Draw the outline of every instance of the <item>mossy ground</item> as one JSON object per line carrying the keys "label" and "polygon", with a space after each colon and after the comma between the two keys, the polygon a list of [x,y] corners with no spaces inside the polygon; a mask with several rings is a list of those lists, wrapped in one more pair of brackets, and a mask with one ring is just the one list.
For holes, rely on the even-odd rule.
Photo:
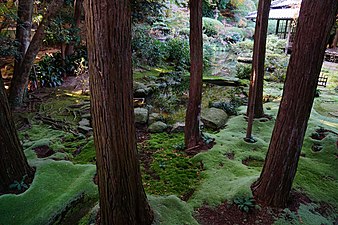
{"label": "mossy ground", "polygon": [[[179,149],[183,142],[183,134],[151,134],[150,139],[139,145],[141,152],[149,152],[151,159],[149,166],[154,174],[148,174],[143,161],[143,180],[145,188],[149,195],[149,201],[155,212],[155,224],[198,224],[193,216],[195,210],[205,204],[216,206],[225,201],[231,201],[236,197],[251,196],[250,186],[259,176],[266,153],[275,119],[263,122],[255,119],[253,133],[257,142],[253,144],[246,143],[243,139],[246,131],[246,121],[243,115],[246,110],[244,106],[238,110],[240,115],[231,117],[224,129],[209,135],[215,139],[217,144],[210,150],[199,154],[191,158]],[[95,173],[95,151],[92,137],[87,138],[82,135],[75,135],[67,131],[56,130],[33,119],[30,128],[20,131],[20,137],[30,164],[36,167],[37,171],[32,185],[25,193],[18,195],[6,195],[0,196],[0,224],[47,224],[54,220],[74,201],[85,196],[86,201],[93,205],[98,199],[97,187],[93,183],[93,177]],[[337,73],[331,73],[332,81],[327,88],[321,88],[322,92],[320,97],[316,99],[309,122],[293,188],[306,194],[313,202],[309,204],[301,204],[297,214],[286,209],[275,224],[330,224],[337,218],[338,196],[337,198],[338,182],[337,146],[338,118],[329,113],[337,109],[330,106],[338,102],[337,95],[333,95],[335,91]],[[74,116],[64,115],[63,107],[87,101],[87,97],[83,98],[64,94],[40,107],[55,119],[77,121]],[[45,144],[57,153],[47,158],[38,159],[32,149]],[[230,94],[225,91],[204,92],[204,101],[227,98]],[[278,99],[264,105],[265,112],[275,118],[279,104]],[[316,140],[310,137],[320,128],[332,131],[326,133],[326,137],[321,140]],[[331,205],[333,209],[326,215],[319,214],[318,209],[322,203]],[[321,151],[313,151],[313,144],[322,146]],[[188,193],[192,194],[187,202],[180,200]],[[272,93],[277,96],[277,91],[267,89],[267,94]],[[243,164],[247,159],[249,163]]]}

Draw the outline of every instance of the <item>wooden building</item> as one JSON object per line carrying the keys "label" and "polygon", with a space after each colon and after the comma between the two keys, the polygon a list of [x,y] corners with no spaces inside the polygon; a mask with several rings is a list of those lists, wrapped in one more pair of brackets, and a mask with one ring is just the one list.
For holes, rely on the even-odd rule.
{"label": "wooden building", "polygon": [[[288,40],[286,47],[285,46],[286,51],[291,50],[295,31],[295,22],[298,18],[301,0],[274,0],[271,4],[269,16],[269,20],[275,20],[276,22],[275,34],[280,38]],[[247,19],[255,20],[257,16],[257,11],[248,14]]]}

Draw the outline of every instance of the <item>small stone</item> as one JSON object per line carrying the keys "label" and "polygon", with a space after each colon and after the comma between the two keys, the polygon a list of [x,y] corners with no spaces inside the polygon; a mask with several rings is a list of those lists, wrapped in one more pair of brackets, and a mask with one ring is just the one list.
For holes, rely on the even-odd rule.
{"label": "small stone", "polygon": [[185,123],[181,122],[176,122],[172,127],[171,131],[169,132],[173,133],[177,133],[184,132]]}
{"label": "small stone", "polygon": [[93,128],[85,126],[78,126],[78,129],[81,133],[86,134],[87,134],[93,131]]}
{"label": "small stone", "polygon": [[88,119],[84,118],[79,122],[79,126],[85,126],[90,127],[90,121]]}
{"label": "small stone", "polygon": [[90,119],[91,118],[91,114],[89,113],[88,113],[81,115],[81,119],[82,118]]}
{"label": "small stone", "polygon": [[135,119],[135,123],[144,124],[146,124],[148,120],[148,110],[145,108],[136,108],[134,109]]}
{"label": "small stone", "polygon": [[158,121],[152,124],[148,127],[149,132],[154,133],[160,133],[166,130],[164,129],[167,129],[167,124],[164,123],[160,121]]}
{"label": "small stone", "polygon": [[152,124],[157,121],[161,121],[162,119],[162,115],[158,113],[152,113],[149,115],[148,122],[149,125]]}

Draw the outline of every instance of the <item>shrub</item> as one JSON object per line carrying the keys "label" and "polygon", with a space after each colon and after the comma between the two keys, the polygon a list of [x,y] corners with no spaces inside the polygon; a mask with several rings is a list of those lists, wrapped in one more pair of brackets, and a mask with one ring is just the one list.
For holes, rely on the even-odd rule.
{"label": "shrub", "polygon": [[176,70],[182,70],[187,69],[190,65],[190,52],[188,40],[177,37],[178,38],[173,38],[168,41],[167,44],[167,60],[168,60],[174,63]]}
{"label": "shrub", "polygon": [[248,64],[238,63],[236,67],[236,76],[240,79],[250,79],[252,69],[252,65],[250,64]]}
{"label": "shrub", "polygon": [[218,20],[206,17],[204,17],[202,18],[203,26],[203,31],[206,35],[211,36],[217,35],[218,34],[224,29],[224,25],[219,21]]}
{"label": "shrub", "polygon": [[135,26],[133,29],[132,47],[133,53],[132,52],[134,66],[135,65],[145,64],[147,65],[154,66],[159,64],[164,60],[166,53],[166,44],[152,37],[149,33],[150,27],[144,26]]}
{"label": "shrub", "polygon": [[237,197],[234,201],[234,202],[238,207],[240,210],[247,213],[255,207],[255,200],[251,197]]}
{"label": "shrub", "polygon": [[40,61],[34,65],[30,73],[30,79],[31,87],[37,88],[38,87],[54,87],[62,85],[62,74],[73,75],[79,75],[80,71],[80,67],[82,72],[88,68],[87,50],[84,48],[78,48],[73,55],[69,56],[63,61],[61,55],[62,54],[58,52],[53,54],[48,54]]}

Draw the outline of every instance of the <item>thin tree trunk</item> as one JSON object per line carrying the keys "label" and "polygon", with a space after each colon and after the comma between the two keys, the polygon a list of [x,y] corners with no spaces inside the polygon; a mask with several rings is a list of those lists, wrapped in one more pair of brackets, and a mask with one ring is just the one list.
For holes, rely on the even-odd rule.
{"label": "thin tree trunk", "polygon": [[[258,10],[257,15],[254,38],[253,60],[252,67],[252,71],[249,92],[249,98],[247,115],[250,116],[251,111],[253,113],[255,118],[259,118],[264,116],[263,103],[263,90],[264,72],[264,68],[266,48],[266,42],[267,34],[268,22],[271,0],[259,0]],[[254,75],[256,76],[256,80],[253,79]]]}
{"label": "thin tree trunk", "polygon": [[338,38],[338,29],[336,29],[336,33],[333,43],[333,48],[337,48]]}
{"label": "thin tree trunk", "polygon": [[29,166],[18,137],[12,117],[1,75],[1,72],[0,74],[0,133],[0,194],[8,189],[9,189],[9,185],[15,181],[21,181],[24,176],[26,175],[30,177],[34,174],[33,169]]}
{"label": "thin tree trunk", "polygon": [[[74,3],[74,12],[75,28],[79,28],[81,21],[81,16],[83,0],[75,0]],[[65,52],[66,56],[72,55],[74,52],[74,43],[70,43],[72,44],[67,45],[66,50]]]}
{"label": "thin tree trunk", "polygon": [[15,61],[14,62],[14,74],[17,74],[22,62],[24,56],[28,48],[30,41],[32,22],[33,4],[34,0],[19,0],[18,11],[18,16],[16,28],[16,41],[21,44],[20,45],[18,49],[18,56],[17,56]]}
{"label": "thin tree trunk", "polygon": [[56,0],[49,4],[48,9],[43,18],[35,33],[23,58],[19,68],[14,72],[13,77],[10,89],[9,101],[12,109],[17,108],[22,106],[25,91],[27,87],[29,78],[30,71],[37,55],[42,45],[45,34],[44,32],[46,27],[49,25],[51,19],[55,16],[58,11],[58,9],[62,6],[63,0]]}
{"label": "thin tree trunk", "polygon": [[143,187],[136,147],[136,139],[134,121],[132,87],[131,42],[131,13],[129,0],[112,1],[108,0],[87,0],[85,3],[88,47],[90,82],[91,104],[91,110],[93,118],[94,138],[95,145],[100,199],[101,223],[105,225],[150,225],[153,220],[153,214],[148,203]]}
{"label": "thin tree trunk", "polygon": [[187,149],[188,149],[197,145],[202,141],[200,127],[201,100],[202,98],[202,84],[203,62],[203,51],[202,28],[202,0],[197,0],[195,1],[190,1],[190,58],[191,62],[190,73],[190,79],[189,100],[187,109],[186,113],[185,126],[185,145]]}
{"label": "thin tree trunk", "polygon": [[252,186],[252,190],[256,200],[264,205],[282,207],[286,206],[291,188],[296,172],[308,120],[310,115],[319,76],[324,56],[325,49],[331,27],[336,15],[338,6],[337,0],[303,0],[301,6],[296,35],[294,43],[293,50],[287,72],[286,81],[280,106],[263,170],[260,177]]}

